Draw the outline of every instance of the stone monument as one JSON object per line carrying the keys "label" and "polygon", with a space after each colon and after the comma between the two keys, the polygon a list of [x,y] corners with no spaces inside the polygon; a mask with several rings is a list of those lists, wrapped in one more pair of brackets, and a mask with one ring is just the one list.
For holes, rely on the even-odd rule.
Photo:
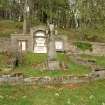
{"label": "stone monument", "polygon": [[34,53],[47,53],[47,36],[45,32],[46,31],[39,30],[35,33],[34,38]]}
{"label": "stone monument", "polygon": [[57,61],[57,57],[55,45],[55,29],[54,24],[49,24],[49,35],[48,48],[48,69],[51,70],[59,70],[60,68],[59,61]]}

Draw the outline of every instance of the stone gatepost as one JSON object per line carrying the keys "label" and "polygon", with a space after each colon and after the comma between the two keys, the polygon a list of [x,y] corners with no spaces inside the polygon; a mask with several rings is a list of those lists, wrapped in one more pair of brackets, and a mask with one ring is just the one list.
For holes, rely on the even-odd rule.
{"label": "stone gatepost", "polygon": [[54,26],[55,25],[51,24],[49,26],[49,35],[48,48],[48,69],[51,70],[59,70],[60,69],[59,62],[58,60],[57,62],[57,56],[55,46],[55,31]]}

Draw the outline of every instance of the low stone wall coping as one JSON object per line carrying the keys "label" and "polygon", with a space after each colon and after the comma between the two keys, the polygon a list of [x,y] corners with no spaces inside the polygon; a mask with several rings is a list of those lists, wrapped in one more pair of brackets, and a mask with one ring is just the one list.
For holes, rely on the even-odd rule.
{"label": "low stone wall coping", "polygon": [[51,77],[47,76],[41,77],[12,77],[9,75],[2,75],[4,76],[0,76],[0,85],[6,84],[13,85],[19,85],[17,84],[23,85],[21,84],[28,85],[50,85],[61,84],[65,84],[70,83],[74,84],[77,83],[75,84],[80,83],[87,83],[91,81],[92,79],[95,80],[94,77],[88,76],[90,75],[86,76],[87,75],[81,76],[74,76],[70,75],[58,77]]}

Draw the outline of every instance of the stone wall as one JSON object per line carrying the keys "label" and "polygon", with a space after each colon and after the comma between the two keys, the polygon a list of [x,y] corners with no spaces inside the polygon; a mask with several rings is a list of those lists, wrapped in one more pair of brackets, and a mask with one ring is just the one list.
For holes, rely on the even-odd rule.
{"label": "stone wall", "polygon": [[94,54],[99,55],[97,54],[101,55],[105,55],[105,43],[93,43],[92,41],[91,45],[92,44],[93,51],[88,53],[92,54],[90,53]]}
{"label": "stone wall", "polygon": [[0,85],[8,84],[11,85],[57,85],[61,84],[59,85],[68,84],[77,84],[84,83],[88,83],[92,81],[103,79],[105,79],[105,70],[101,70],[103,71],[95,71],[89,74],[82,76],[77,76],[69,75],[57,77],[51,77],[47,76],[41,77],[25,77],[22,75],[16,76],[18,75],[12,76],[14,75],[4,75],[0,76]]}
{"label": "stone wall", "polygon": [[[90,43],[92,46],[92,50],[91,51],[87,49],[88,50],[82,51],[81,49],[77,48],[73,41],[69,41],[68,44],[69,42],[68,46],[68,50],[67,51],[71,54],[84,54],[96,56],[105,56],[105,43],[91,42],[87,42],[85,43]],[[84,43],[86,42],[81,41]]]}
{"label": "stone wall", "polygon": [[6,37],[1,37],[0,40],[0,52],[4,52],[12,50],[11,49],[11,39]]}
{"label": "stone wall", "polygon": [[8,75],[4,75],[0,77],[0,85],[6,84],[13,85],[54,85],[58,84],[56,85],[61,84],[66,84],[70,83],[73,84],[83,83],[87,83],[91,81],[91,78],[87,76],[68,76],[54,77],[47,77],[49,76],[41,77],[29,77],[25,78],[20,76],[21,77],[12,77]]}

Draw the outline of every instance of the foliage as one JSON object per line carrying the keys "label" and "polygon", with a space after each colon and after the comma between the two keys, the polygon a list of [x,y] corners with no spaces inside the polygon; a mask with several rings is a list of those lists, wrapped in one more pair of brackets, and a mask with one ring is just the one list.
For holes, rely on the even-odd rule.
{"label": "foliage", "polygon": [[[97,27],[99,23],[103,27],[104,27],[105,21],[104,19],[105,15],[105,1],[103,0],[73,0],[76,2],[72,3],[74,1],[70,0],[31,0],[27,2],[30,8],[30,12],[31,22],[35,20],[39,20],[40,22],[45,23],[49,20],[51,23],[52,21],[60,27],[64,27],[75,28],[76,26],[76,20],[79,24],[80,29],[81,28],[88,27]],[[21,21],[23,21],[23,12],[24,4],[25,0],[20,0],[21,2],[19,5],[18,1],[12,0],[0,0],[0,6],[1,18],[3,19],[7,19]],[[77,16],[78,18],[75,17],[76,11],[78,10],[79,12],[79,16]],[[20,17],[20,20],[19,19]]]}
{"label": "foliage", "polygon": [[92,48],[92,45],[90,43],[86,42],[75,42],[76,47],[84,51],[86,50],[90,50],[91,52]]}
{"label": "foliage", "polygon": [[[98,1],[100,0],[74,0],[74,3],[75,4],[70,3],[73,2],[72,0],[29,0],[28,3],[28,4],[30,8],[30,21],[32,26],[34,25],[43,24],[47,23],[47,21],[53,22],[59,27],[64,28],[75,29],[76,27],[76,22],[74,21],[77,21],[79,25],[78,29],[80,33],[78,34],[81,34],[80,39],[91,41],[99,41],[101,42],[105,40],[105,19],[104,20],[105,14],[105,2],[104,0]],[[23,21],[23,12],[24,4],[25,0],[19,0],[21,1],[20,5],[17,0],[0,0],[0,17],[1,19],[5,19],[19,21]],[[3,36],[7,36],[12,32],[14,32],[14,30],[10,30],[12,31],[5,33],[4,31],[2,32]],[[79,15],[78,18],[75,18],[75,15],[77,10],[79,11]],[[21,25],[19,29],[22,28]],[[2,26],[1,22],[0,24],[1,24],[0,26]],[[6,29],[5,29],[5,30],[9,31]],[[78,37],[77,35],[76,37]]]}

